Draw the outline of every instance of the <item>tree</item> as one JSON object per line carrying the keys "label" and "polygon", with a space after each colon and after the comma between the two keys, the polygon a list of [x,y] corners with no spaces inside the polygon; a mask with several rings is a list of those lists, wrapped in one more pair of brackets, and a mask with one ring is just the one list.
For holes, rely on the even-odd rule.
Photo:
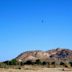
{"label": "tree", "polygon": [[17,63],[16,59],[12,59],[9,63],[11,65],[16,65]]}
{"label": "tree", "polygon": [[5,61],[2,63],[6,63],[4,64],[9,65],[9,61]]}

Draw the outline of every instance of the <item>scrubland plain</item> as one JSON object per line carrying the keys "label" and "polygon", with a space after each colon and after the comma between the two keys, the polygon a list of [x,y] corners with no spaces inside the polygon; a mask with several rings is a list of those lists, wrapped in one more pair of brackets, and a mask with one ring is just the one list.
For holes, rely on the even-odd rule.
{"label": "scrubland plain", "polygon": [[16,68],[18,69],[14,68],[0,68],[0,72],[72,72],[72,69],[64,68],[49,68],[43,67],[39,67],[35,66],[37,67],[29,66],[24,66],[26,67],[22,67],[21,69]]}

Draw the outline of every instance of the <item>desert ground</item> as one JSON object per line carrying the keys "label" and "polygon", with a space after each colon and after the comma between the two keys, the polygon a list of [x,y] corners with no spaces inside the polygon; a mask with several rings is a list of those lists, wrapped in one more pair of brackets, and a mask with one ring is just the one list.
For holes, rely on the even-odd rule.
{"label": "desert ground", "polygon": [[72,72],[71,70],[65,71],[61,70],[63,69],[55,68],[42,68],[44,69],[34,70],[28,70],[20,69],[22,70],[14,69],[0,69],[0,72]]}
{"label": "desert ground", "polygon": [[72,72],[72,69],[64,68],[51,68],[41,67],[37,67],[28,66],[24,67],[20,68],[22,69],[10,68],[0,68],[0,72]]}

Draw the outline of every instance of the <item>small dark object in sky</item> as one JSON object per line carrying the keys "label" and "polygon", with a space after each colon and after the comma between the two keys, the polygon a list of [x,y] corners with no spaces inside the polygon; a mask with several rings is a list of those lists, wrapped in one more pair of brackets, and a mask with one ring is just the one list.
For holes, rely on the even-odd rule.
{"label": "small dark object in sky", "polygon": [[44,20],[41,20],[42,23],[44,23]]}

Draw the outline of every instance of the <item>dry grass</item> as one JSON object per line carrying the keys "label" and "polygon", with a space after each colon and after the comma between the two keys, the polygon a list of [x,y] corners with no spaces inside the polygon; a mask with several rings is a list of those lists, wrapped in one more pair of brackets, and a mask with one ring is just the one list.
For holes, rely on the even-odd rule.
{"label": "dry grass", "polygon": [[61,68],[49,68],[37,66],[30,66],[32,65],[28,66],[27,65],[22,67],[21,68],[21,69],[16,68],[18,69],[15,68],[11,68],[7,69],[3,68],[0,68],[0,72],[72,72],[72,70],[70,69],[63,68],[65,69]]}

